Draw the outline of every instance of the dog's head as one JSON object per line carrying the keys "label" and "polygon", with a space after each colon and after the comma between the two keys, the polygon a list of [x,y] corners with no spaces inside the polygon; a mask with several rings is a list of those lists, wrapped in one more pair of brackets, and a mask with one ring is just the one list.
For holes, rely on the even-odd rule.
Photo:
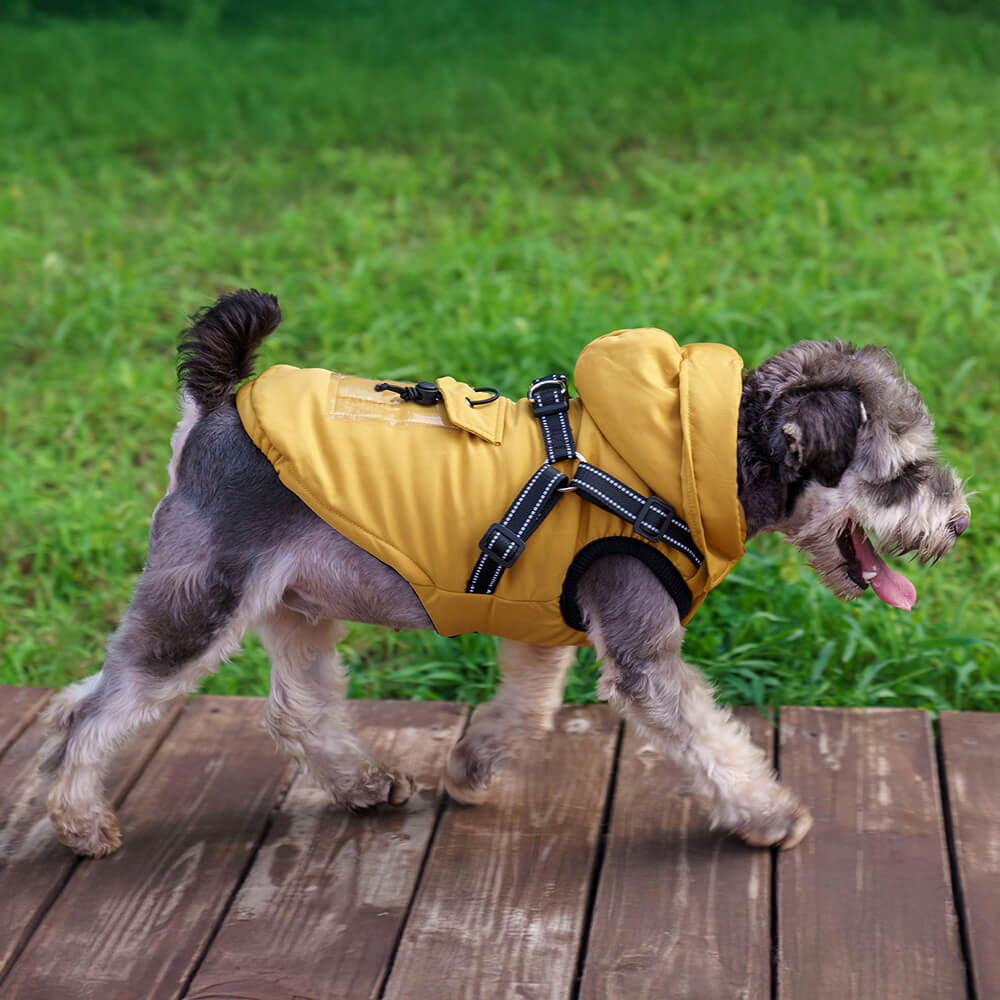
{"label": "dog's head", "polygon": [[917,597],[912,583],[886,564],[884,556],[911,554],[925,563],[942,557],[969,524],[969,506],[957,474],[939,461],[930,415],[916,388],[902,376],[892,356],[878,347],[859,348],[835,342],[801,342],[771,358],[746,375],[741,405],[739,442],[740,492],[750,531],[778,530],[805,552],[827,586],[839,597],[856,597],[870,586],[886,604],[909,609]]}

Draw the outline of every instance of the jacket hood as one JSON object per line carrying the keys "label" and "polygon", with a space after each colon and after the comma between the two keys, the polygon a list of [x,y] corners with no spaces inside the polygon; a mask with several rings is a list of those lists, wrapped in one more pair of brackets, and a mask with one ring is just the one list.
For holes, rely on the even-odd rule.
{"label": "jacket hood", "polygon": [[[683,516],[707,561],[710,586],[717,584],[745,551],[746,529],[743,511],[738,496],[737,435],[743,364],[740,355],[727,345],[708,343],[681,346],[666,332],[652,327],[617,331],[593,341],[582,351],[574,371],[575,388],[592,419],[611,444],[660,497],[683,496]],[[664,452],[663,442],[677,439],[669,430],[680,422],[680,442],[673,454]]]}

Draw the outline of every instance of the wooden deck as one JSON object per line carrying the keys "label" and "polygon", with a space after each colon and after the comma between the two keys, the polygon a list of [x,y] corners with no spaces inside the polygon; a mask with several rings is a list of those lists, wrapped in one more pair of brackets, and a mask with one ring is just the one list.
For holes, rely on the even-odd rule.
{"label": "wooden deck", "polygon": [[437,775],[468,717],[465,705],[352,702],[359,725],[382,756],[411,770],[426,787],[406,807],[353,816],[328,804],[273,748],[261,725],[261,700],[200,696],[178,710],[121,756],[111,778],[125,837],[121,851],[105,861],[79,861],[53,839],[32,767],[41,735],[37,715],[49,695],[40,689],[0,689],[0,994],[3,998],[153,998],[540,998],[762,998],[899,1000],[1000,997],[1000,715],[944,713],[937,736],[923,711],[785,708],[777,732],[752,711],[747,713],[759,742],[773,748],[782,772],[810,804],[817,826],[802,847],[785,854],[753,849],[708,830],[672,766],[636,739],[605,706],[565,707],[556,731],[498,785],[488,805],[458,808],[437,790]]}

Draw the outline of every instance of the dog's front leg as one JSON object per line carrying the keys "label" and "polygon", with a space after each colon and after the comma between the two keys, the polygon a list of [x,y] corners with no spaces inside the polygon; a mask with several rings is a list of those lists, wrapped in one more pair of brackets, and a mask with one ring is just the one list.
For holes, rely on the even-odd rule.
{"label": "dog's front leg", "polygon": [[510,758],[514,746],[521,738],[551,730],[556,710],[561,706],[565,679],[574,655],[573,647],[547,647],[501,639],[497,659],[502,673],[502,685],[491,702],[478,708],[463,739],[453,748],[446,768],[445,783],[448,793],[458,801],[470,804],[482,801],[495,774]]}
{"label": "dog's front leg", "polygon": [[621,710],[654,743],[676,760],[690,775],[696,795],[706,804],[714,824],[722,826],[756,846],[778,845],[789,849],[800,842],[813,824],[809,812],[789,789],[779,783],[763,751],[752,743],[745,726],[733,719],[728,709],[715,703],[710,688],[699,672],[682,661],[680,654],[684,631],[675,606],[653,574],[637,560],[618,556],[601,560],[582,578],[578,599],[589,623],[589,636],[604,659],[598,693]]}

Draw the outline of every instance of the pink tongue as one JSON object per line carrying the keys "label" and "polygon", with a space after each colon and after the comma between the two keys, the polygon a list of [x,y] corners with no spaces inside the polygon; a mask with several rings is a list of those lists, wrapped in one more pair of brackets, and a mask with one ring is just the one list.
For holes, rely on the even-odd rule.
{"label": "pink tongue", "polygon": [[[912,609],[916,599],[916,588],[906,577],[892,569],[877,555],[871,543],[859,527],[855,526],[851,533],[855,551],[870,585],[878,597],[887,604],[908,611]],[[874,577],[867,576],[874,572]]]}

